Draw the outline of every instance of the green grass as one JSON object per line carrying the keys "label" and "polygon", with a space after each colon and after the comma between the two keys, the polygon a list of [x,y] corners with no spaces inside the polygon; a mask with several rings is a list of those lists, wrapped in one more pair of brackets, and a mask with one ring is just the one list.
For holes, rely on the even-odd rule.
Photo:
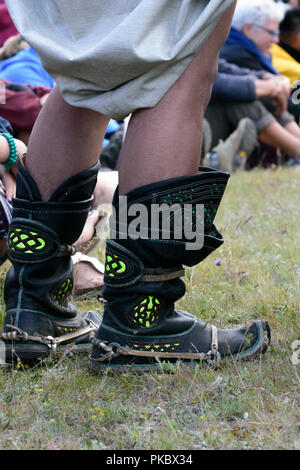
{"label": "green grass", "polygon": [[[168,373],[153,372],[136,375],[130,372],[115,376],[105,373],[96,376],[88,371],[88,357],[67,358],[59,363],[48,361],[41,367],[23,370],[7,367],[0,369],[0,449],[164,449],[300,449],[300,365],[293,365],[291,343],[300,337],[300,264],[299,205],[300,171],[287,170],[261,170],[233,175],[215,223],[224,235],[225,244],[200,265],[187,271],[187,295],[178,303],[178,307],[185,309],[217,326],[232,327],[256,318],[266,318],[272,327],[272,345],[268,353],[255,361],[239,363],[225,362],[218,369],[175,367]],[[80,311],[95,308],[102,312],[101,304],[91,301],[77,303]],[[8,263],[1,270],[1,289]],[[1,299],[1,319],[3,320],[4,305]],[[221,259],[221,265],[215,266],[215,259]]]}

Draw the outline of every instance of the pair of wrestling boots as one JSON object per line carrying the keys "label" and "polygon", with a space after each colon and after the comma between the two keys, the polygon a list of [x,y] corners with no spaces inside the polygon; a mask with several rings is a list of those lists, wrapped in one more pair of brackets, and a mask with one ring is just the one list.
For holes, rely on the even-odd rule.
{"label": "pair of wrestling boots", "polygon": [[[22,160],[18,161],[18,183],[8,241],[9,255],[12,265],[7,275],[4,292],[6,307],[6,314],[2,336],[5,346],[7,363],[18,359],[24,362],[32,362],[65,350],[83,351],[92,346],[91,365],[94,370],[100,370],[107,367],[116,369],[128,366],[139,368],[151,367],[165,361],[212,361],[229,358],[248,358],[266,351],[270,338],[269,326],[264,320],[254,321],[244,327],[233,329],[218,329],[183,311],[176,310],[173,304],[185,294],[182,265],[194,266],[203,260],[224,242],[214,225],[214,219],[229,177],[227,173],[207,168],[201,168],[201,173],[189,176],[174,178],[135,189],[127,194],[127,223],[121,220],[117,190],[113,203],[116,215],[113,236],[107,243],[104,295],[107,301],[102,321],[94,311],[81,316],[70,302],[73,287],[72,266],[73,243],[77,240],[84,226],[90,207],[99,169],[98,165],[72,177],[59,186],[48,201],[42,201],[38,188],[26,169]],[[205,208],[201,227],[204,243],[196,249],[187,249],[184,229],[181,240],[176,238],[175,206],[189,221],[179,220],[197,228],[198,204]],[[133,218],[128,215],[133,204],[142,204],[149,216],[148,227],[144,227],[144,237],[137,239],[127,236],[127,230]],[[162,219],[151,232],[151,207],[162,204],[169,209],[170,239],[163,239]],[[187,206],[191,209],[187,215],[182,209]]]}

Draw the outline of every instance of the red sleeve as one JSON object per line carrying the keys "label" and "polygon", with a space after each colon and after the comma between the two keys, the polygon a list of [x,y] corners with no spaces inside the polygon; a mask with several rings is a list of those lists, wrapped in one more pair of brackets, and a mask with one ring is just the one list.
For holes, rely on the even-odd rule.
{"label": "red sleeve", "polygon": [[53,90],[51,89],[40,85],[40,86],[25,85],[27,86],[36,94],[34,95],[39,96],[37,97],[41,98],[46,94],[48,94]]}
{"label": "red sleeve", "polygon": [[32,93],[28,92],[18,92],[6,89],[6,104],[0,104],[0,115],[9,121],[15,131],[31,131],[34,124],[39,113],[41,109],[40,98],[36,95]]}

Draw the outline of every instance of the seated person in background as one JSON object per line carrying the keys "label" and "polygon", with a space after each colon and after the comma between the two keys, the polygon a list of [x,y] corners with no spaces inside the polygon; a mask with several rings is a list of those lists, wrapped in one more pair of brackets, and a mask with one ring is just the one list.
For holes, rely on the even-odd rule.
{"label": "seated person in background", "polygon": [[1,61],[5,59],[7,59],[15,55],[22,50],[27,49],[29,46],[27,42],[23,40],[22,36],[18,34],[8,38],[2,45],[0,48],[0,59]]}
{"label": "seated person in background", "polygon": [[[232,171],[236,166],[240,167],[244,157],[249,157],[257,144],[267,144],[274,149],[280,149],[283,153],[293,157],[298,157],[300,152],[300,138],[290,133],[289,128],[296,126],[293,116],[284,111],[289,94],[289,88],[283,80],[277,76],[253,71],[231,64],[220,58],[218,74],[212,92],[212,96],[204,116],[213,130],[212,154],[208,154],[203,163],[207,165],[215,166],[213,159],[221,170]],[[271,99],[276,106],[279,114],[271,113],[260,100],[265,97]],[[291,140],[295,142],[292,150],[291,146]],[[219,156],[218,162],[215,157],[216,152]],[[242,155],[242,160],[238,157]]]}
{"label": "seated person in background", "polygon": [[12,21],[5,4],[1,1],[0,6],[0,79],[8,81],[13,83],[22,85],[43,86],[52,89],[55,83],[53,79],[43,67],[40,60],[39,56],[35,50],[26,43],[16,29]]}
{"label": "seated person in background", "polygon": [[21,36],[16,29],[12,21],[5,4],[0,1],[0,84],[5,87],[5,99],[3,104],[0,100],[0,115],[8,121],[12,126],[14,135],[27,144],[33,126],[38,115],[50,92],[54,85],[54,81],[51,77],[45,70],[42,65],[38,55]]}
{"label": "seated person in background", "polygon": [[274,42],[278,42],[279,38],[279,23],[283,17],[282,13],[282,9],[271,0],[252,0],[246,1],[242,0],[238,0],[237,7],[234,16],[229,36],[225,44],[221,50],[220,56],[230,62],[243,67],[258,71],[265,70],[263,71],[276,75],[280,75],[272,65],[271,47]]}
{"label": "seated person in background", "polygon": [[[255,71],[265,72],[263,78],[273,78],[277,76],[278,83],[282,82],[282,86],[286,88],[286,98],[282,100],[279,106],[275,97],[269,94],[261,95],[260,101],[263,105],[276,119],[264,128],[264,133],[258,136],[261,143],[268,146],[278,148],[284,152],[287,156],[300,157],[300,129],[295,120],[294,116],[286,112],[290,90],[289,82],[274,69],[270,50],[273,43],[279,40],[279,24],[282,10],[271,0],[250,0],[246,2],[239,0],[233,20],[231,31],[228,39],[221,51],[221,57],[232,63],[242,67],[246,66]],[[263,85],[268,87],[271,84]]]}
{"label": "seated person in background", "polygon": [[10,82],[22,85],[43,86],[51,89],[54,87],[55,83],[53,79],[43,67],[38,54],[33,48],[28,46],[28,48],[21,50],[15,55],[0,62],[0,79],[10,81]]}
{"label": "seated person in background", "polygon": [[34,124],[40,111],[48,96],[51,90],[42,86],[20,85],[0,80],[5,90],[5,98],[4,103],[0,103],[0,115],[8,121],[9,121],[13,129],[14,135],[27,144]]}
{"label": "seated person in background", "polygon": [[295,117],[298,123],[300,116],[300,97],[299,93],[300,83],[300,8],[296,8],[288,10],[283,20],[280,24],[280,40],[278,44],[273,44],[271,50],[272,54],[273,64],[277,71],[289,79],[291,87],[291,98],[289,104],[289,110]]}
{"label": "seated person in background", "polygon": [[278,72],[288,78],[292,86],[295,81],[300,80],[300,8],[288,10],[283,20],[280,24],[280,40],[278,44],[273,44],[271,49],[273,65]]}
{"label": "seated person in background", "polygon": [[292,8],[300,7],[300,0],[274,0],[276,1],[280,4],[282,4],[285,10]]}
{"label": "seated person in background", "polygon": [[[16,158],[26,152],[27,148],[25,144],[21,140],[13,138],[13,130],[11,124],[7,120],[0,116],[0,163],[7,161],[11,153],[11,146],[15,146]],[[10,203],[15,194],[16,184],[16,172],[15,165],[7,165],[9,166],[0,165],[0,182],[1,180],[0,188],[2,189],[2,193],[6,198]]]}
{"label": "seated person in background", "polygon": [[[7,258],[7,244],[8,230],[11,219],[11,214],[12,210],[11,201],[15,194],[16,186],[16,172],[13,163],[11,168],[9,168],[10,164],[14,162],[12,160],[5,166],[0,164],[0,266]],[[26,151],[26,147],[20,140],[12,138],[12,128],[9,122],[0,116],[0,162],[6,162],[12,153],[13,153],[15,159]]]}

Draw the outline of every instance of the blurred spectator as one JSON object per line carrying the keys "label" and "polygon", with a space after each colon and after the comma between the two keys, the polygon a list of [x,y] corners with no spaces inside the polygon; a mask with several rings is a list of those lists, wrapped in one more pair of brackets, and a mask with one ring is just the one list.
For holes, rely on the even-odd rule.
{"label": "blurred spectator", "polygon": [[293,116],[287,112],[288,101],[290,93],[290,86],[288,80],[280,75],[272,65],[272,58],[270,50],[273,43],[279,41],[279,22],[282,16],[282,9],[271,0],[239,0],[233,20],[233,25],[227,42],[221,52],[221,57],[232,63],[242,67],[247,67],[255,71],[263,72],[259,85],[269,90],[259,92],[257,97],[261,97],[260,102],[265,109],[264,113],[272,114],[274,118],[258,135],[260,142],[272,148],[279,148],[284,154],[298,158],[300,154],[300,130]]}
{"label": "blurred spectator", "polygon": [[[254,102],[261,96],[267,95],[267,88],[269,83],[271,88],[271,81],[263,80],[264,72],[259,72],[253,71],[247,68],[237,66],[229,63],[224,59],[219,59],[218,70],[218,74],[212,92],[212,96],[205,115],[213,130],[212,143],[213,146],[217,144],[219,140],[223,140],[229,136],[237,127],[240,119],[244,117],[251,117]],[[256,124],[260,125],[257,113],[251,118],[255,118]],[[272,116],[272,120],[276,119]],[[258,131],[262,130],[258,128]]]}
{"label": "blurred spectator", "polygon": [[285,10],[287,10],[291,8],[299,7],[300,5],[300,0],[274,0],[280,4],[282,4]]}
{"label": "blurred spectator", "polygon": [[55,83],[53,79],[43,67],[41,63],[40,58],[36,51],[24,41],[16,29],[9,14],[6,6],[4,2],[0,0],[0,61],[0,79],[16,84],[38,86],[43,86],[52,89]]}
{"label": "blurred spectator", "polygon": [[42,86],[36,87],[29,85],[19,85],[5,82],[5,102],[0,105],[0,116],[8,120],[12,124],[14,135],[28,144],[29,137],[34,124],[41,109],[51,90]]}
{"label": "blurred spectator", "polygon": [[280,40],[278,44],[273,44],[271,51],[273,60],[273,65],[275,69],[290,80],[291,86],[295,81],[300,80],[300,8],[296,8],[288,10],[283,20],[280,24]]}
{"label": "blurred spectator", "polygon": [[50,76],[43,68],[36,52],[24,41],[15,28],[4,2],[0,0],[0,82],[5,84],[5,98],[4,103],[0,104],[0,116],[8,120],[12,126],[14,135],[27,144],[31,130],[38,115],[54,84],[54,80]]}
{"label": "blurred spectator", "polygon": [[237,8],[233,19],[232,26],[228,39],[225,45],[222,49],[221,56],[227,60],[237,65],[259,71],[263,70],[276,75],[278,73],[272,64],[272,58],[270,50],[273,43],[279,41],[279,23],[282,18],[282,9],[275,3],[271,0],[238,0]]}
{"label": "blurred spectator", "polygon": [[[264,79],[264,71],[258,72],[227,63],[224,59],[220,59],[218,75],[212,91],[212,97],[205,113],[205,117],[213,130],[212,146],[213,146],[212,154],[218,153],[219,159],[214,155],[210,155],[211,160],[223,160],[218,162],[220,169],[231,171],[245,166],[245,157],[249,157],[258,143],[264,144],[264,138],[278,129],[270,125],[277,120],[283,128],[294,119],[287,113],[276,117],[266,109],[258,98],[265,97],[272,97],[276,94],[278,77]],[[213,162],[206,159],[205,164],[215,166]],[[272,149],[277,150],[277,142],[275,138],[276,145],[271,145]],[[272,164],[278,159],[273,157]]]}
{"label": "blurred spectator", "polygon": [[5,42],[0,49],[0,59],[1,61],[8,58],[12,57],[20,51],[28,48],[29,46],[27,42],[23,40],[23,38],[19,34],[8,38]]}
{"label": "blurred spectator", "polygon": [[[9,121],[13,128],[14,135],[28,144],[30,134],[36,119],[51,90],[55,84],[53,79],[44,68],[37,52],[24,41],[14,26],[4,2],[0,0],[0,26],[3,40],[0,49],[0,81],[5,82],[5,103],[0,105],[0,115]],[[111,119],[108,127],[106,137],[103,144],[105,167],[112,168],[116,163],[121,144],[120,139],[116,139],[115,135],[119,129],[119,124]]]}
{"label": "blurred spectator", "polygon": [[9,81],[13,83],[22,85],[43,86],[51,89],[54,87],[55,83],[53,79],[44,68],[42,65],[38,54],[31,46],[25,49],[20,51],[15,55],[0,62],[0,79]]}

